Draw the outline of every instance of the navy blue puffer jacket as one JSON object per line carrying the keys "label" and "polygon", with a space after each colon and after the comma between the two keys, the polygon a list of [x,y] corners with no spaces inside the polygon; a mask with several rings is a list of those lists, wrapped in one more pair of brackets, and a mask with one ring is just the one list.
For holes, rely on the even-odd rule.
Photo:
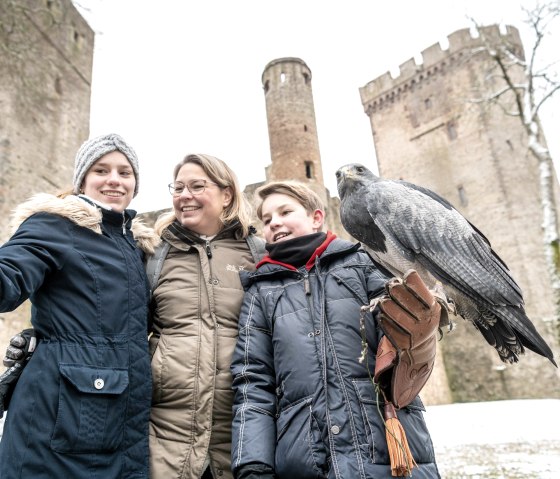
{"label": "navy blue puffer jacket", "polygon": [[[372,316],[368,314],[365,322],[369,347],[367,362],[359,363],[362,341],[359,322],[360,308],[382,292],[388,278],[375,267],[366,253],[350,242],[335,239],[317,260],[310,272],[303,267],[296,271],[271,263],[261,265],[256,272],[244,275],[243,280],[247,290],[240,318],[239,337],[232,364],[235,396],[234,408],[232,466],[234,471],[251,464],[265,464],[273,469],[278,479],[334,478],[355,479],[392,478],[384,428],[379,411],[384,407],[371,381],[380,333]],[[419,397],[414,402],[398,413],[418,468],[413,469],[413,478],[432,479],[439,477],[430,436],[423,418],[423,406]]]}
{"label": "navy blue puffer jacket", "polygon": [[12,397],[0,446],[0,479],[58,478],[75,479],[148,478],[148,429],[151,389],[150,365],[147,341],[147,309],[149,292],[141,252],[136,246],[130,227],[134,212],[118,213],[106,210],[100,213],[98,209],[75,197],[60,199],[45,195],[36,207],[37,211],[22,223],[10,240],[0,248],[0,311],[11,311],[28,298],[32,301],[32,324],[40,340],[34,354],[22,374]]}

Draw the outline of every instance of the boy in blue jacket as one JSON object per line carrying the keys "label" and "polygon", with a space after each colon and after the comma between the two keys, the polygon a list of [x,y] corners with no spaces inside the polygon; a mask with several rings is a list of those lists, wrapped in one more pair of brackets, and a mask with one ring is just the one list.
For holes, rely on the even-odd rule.
{"label": "boy in blue jacket", "polygon": [[[417,395],[419,388],[405,381],[395,373],[404,363],[401,337],[408,328],[393,327],[396,341],[388,341],[379,325],[381,318],[386,322],[404,316],[415,324],[439,322],[440,308],[416,274],[414,280],[418,293],[412,293],[398,280],[394,299],[386,298],[380,308],[367,307],[371,301],[384,297],[391,279],[359,245],[340,239],[330,232],[322,232],[325,213],[319,197],[304,184],[286,181],[270,183],[257,190],[259,201],[257,213],[262,222],[268,255],[258,264],[255,272],[241,274],[246,293],[239,321],[239,336],[232,363],[234,406],[232,449],[232,468],[237,479],[260,478],[302,479],[307,478],[388,478],[410,475],[413,468],[415,478],[439,478],[430,436],[423,418],[424,407]],[[391,464],[388,442],[397,437],[397,432],[386,434],[386,424],[397,420],[397,415],[408,442],[398,441],[393,454],[410,454],[399,467]],[[430,335],[426,348],[430,357],[418,370],[429,370],[420,384],[424,385],[433,364],[435,347]],[[394,388],[411,396],[406,401],[392,395]],[[416,367],[414,361],[405,368]]]}

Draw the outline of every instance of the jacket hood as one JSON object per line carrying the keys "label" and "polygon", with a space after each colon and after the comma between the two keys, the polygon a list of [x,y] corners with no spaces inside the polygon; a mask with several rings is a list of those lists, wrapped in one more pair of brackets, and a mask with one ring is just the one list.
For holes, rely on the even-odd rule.
{"label": "jacket hood", "polygon": [[[50,194],[41,193],[31,197],[30,199],[20,204],[14,211],[10,222],[11,234],[15,232],[23,222],[31,216],[37,213],[48,213],[65,217],[79,226],[87,228],[101,235],[102,212],[99,208],[73,195],[69,195],[63,198],[58,197]],[[131,230],[139,248],[147,254],[153,254],[155,249],[160,241],[159,236],[155,234],[154,230],[146,225],[139,219],[134,219],[131,226]]]}

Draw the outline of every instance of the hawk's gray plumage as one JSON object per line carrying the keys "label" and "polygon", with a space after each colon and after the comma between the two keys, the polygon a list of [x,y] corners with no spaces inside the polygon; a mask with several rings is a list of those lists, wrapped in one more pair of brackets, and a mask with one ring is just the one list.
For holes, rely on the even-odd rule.
{"label": "hawk's gray plumage", "polygon": [[492,249],[489,241],[448,202],[430,190],[402,181],[383,180],[375,175],[362,164],[348,164],[337,171],[338,190],[341,201],[340,213],[343,226],[354,237],[365,245],[374,259],[396,276],[402,276],[409,269],[415,269],[431,288],[438,279],[442,284],[446,294],[455,304],[457,314],[472,322],[504,362],[517,362],[525,347],[547,358],[556,365],[552,352],[525,313],[522,292],[510,273],[508,267]]}

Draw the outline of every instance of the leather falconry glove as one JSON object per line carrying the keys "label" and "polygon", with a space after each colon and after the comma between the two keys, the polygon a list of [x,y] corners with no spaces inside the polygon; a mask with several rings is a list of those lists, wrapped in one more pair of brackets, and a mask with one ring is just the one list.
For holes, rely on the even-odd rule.
{"label": "leather falconry glove", "polygon": [[387,295],[378,301],[380,310],[378,321],[385,335],[380,342],[378,347],[374,379],[397,409],[403,408],[411,403],[425,385],[434,367],[438,327],[440,322],[441,310],[440,304],[429,290],[416,271],[408,270],[403,279],[393,278],[386,283]]}
{"label": "leather falconry glove", "polygon": [[25,366],[35,350],[36,344],[35,330],[31,328],[22,331],[16,335],[11,339],[4,358],[3,363],[8,368],[0,377],[0,418],[3,417],[4,411],[8,410],[9,403],[18,380]]}

